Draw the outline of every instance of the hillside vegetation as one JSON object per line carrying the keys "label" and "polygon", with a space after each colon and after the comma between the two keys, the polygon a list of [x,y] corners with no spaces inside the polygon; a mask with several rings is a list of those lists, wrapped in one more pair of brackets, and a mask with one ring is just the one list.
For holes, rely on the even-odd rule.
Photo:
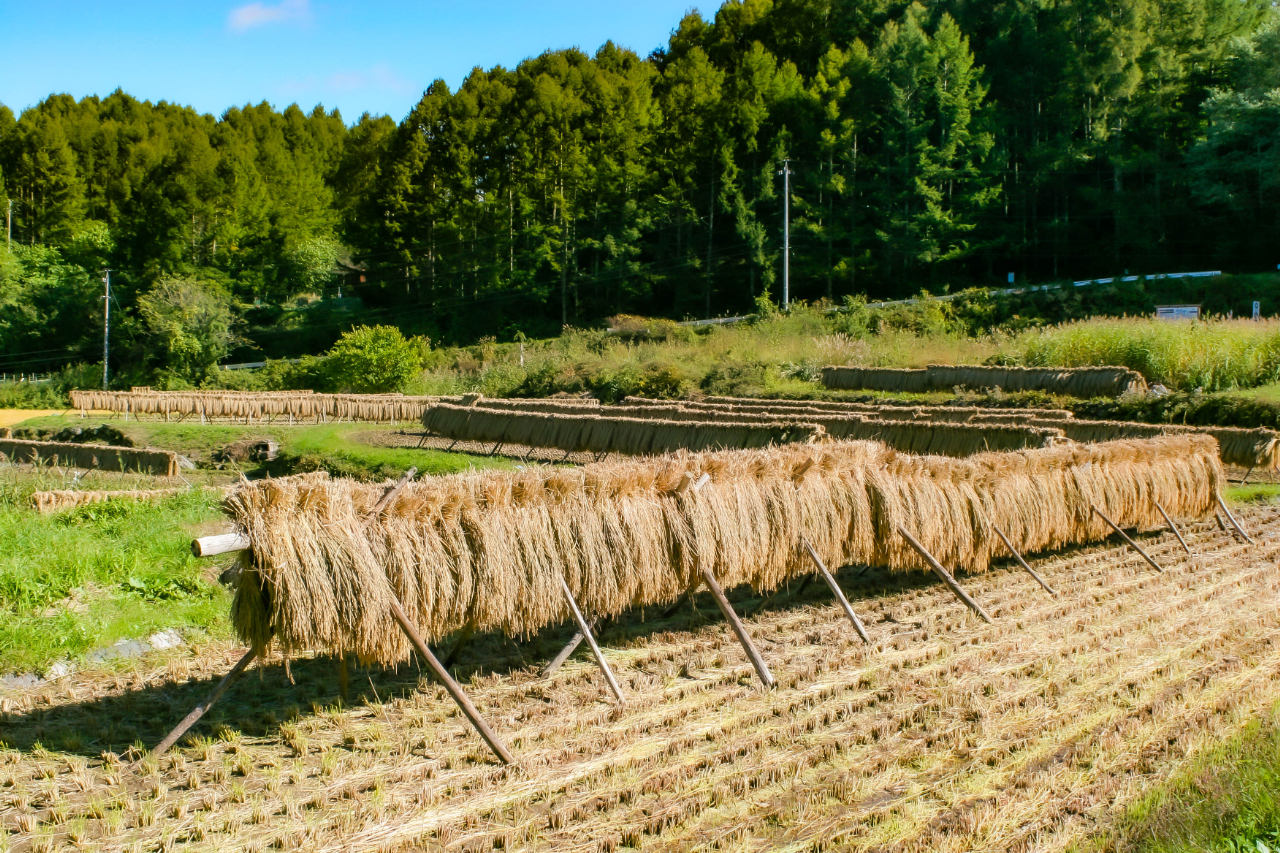
{"label": "hillside vegetation", "polygon": [[[42,372],[99,357],[102,270],[109,267],[117,311],[112,370],[137,385],[167,374],[198,383],[215,363],[318,353],[352,325],[390,323],[446,344],[547,337],[621,312],[677,318],[745,313],[765,290],[780,291],[784,165],[790,172],[792,298],[901,298],[924,288],[1051,282],[1144,272],[1273,270],[1280,233],[1280,147],[1275,130],[1280,117],[1280,26],[1271,0],[1135,0],[1112,7],[1085,0],[991,6],[950,0],[729,0],[706,17],[696,11],[675,22],[668,42],[645,57],[616,43],[544,52],[510,67],[476,68],[456,90],[436,80],[407,115],[346,117],[323,107],[237,105],[214,117],[173,103],[140,101],[123,92],[81,99],[55,94],[17,115],[0,105],[0,198],[13,200],[13,246],[0,251],[0,373]],[[1271,296],[1236,293],[1216,310],[1246,312],[1253,298],[1275,311]]]}

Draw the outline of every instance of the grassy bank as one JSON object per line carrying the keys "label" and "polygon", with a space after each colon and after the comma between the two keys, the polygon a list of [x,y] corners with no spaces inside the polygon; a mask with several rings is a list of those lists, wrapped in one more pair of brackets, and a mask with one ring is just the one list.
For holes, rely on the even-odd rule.
{"label": "grassy bank", "polygon": [[1088,851],[1139,850],[1148,853],[1177,853],[1190,850],[1238,853],[1280,849],[1280,731],[1280,704],[1274,705],[1236,735],[1193,758],[1168,781],[1152,789],[1130,806],[1114,831],[1081,848]]}
{"label": "grassy bank", "polygon": [[[0,656],[0,672],[40,669],[59,659],[72,658],[123,639],[141,638],[164,628],[196,629],[215,634],[225,633],[229,597],[213,579],[219,566],[197,563],[188,550],[193,537],[222,523],[217,494],[200,490],[155,502],[112,502],[88,505],[57,515],[39,515],[29,508],[31,491],[65,485],[60,478],[9,471],[0,482]],[[154,483],[119,483],[116,487],[146,487]],[[89,488],[105,488],[111,484],[93,482]]]}
{"label": "grassy bank", "polygon": [[[115,417],[107,422],[120,430],[138,446],[148,446],[177,451],[202,466],[212,465],[218,451],[245,439],[272,439],[279,443],[280,455],[275,463],[265,465],[249,462],[239,464],[227,463],[227,468],[281,475],[303,471],[326,470],[335,475],[379,480],[400,475],[411,466],[417,467],[422,476],[454,473],[476,467],[504,467],[512,464],[508,460],[437,451],[375,446],[360,440],[362,434],[393,432],[401,427],[361,423],[302,425],[165,423],[160,421],[125,421]],[[21,423],[24,428],[58,430],[71,425],[96,425],[101,419],[82,419],[77,415],[54,415],[30,419]]]}

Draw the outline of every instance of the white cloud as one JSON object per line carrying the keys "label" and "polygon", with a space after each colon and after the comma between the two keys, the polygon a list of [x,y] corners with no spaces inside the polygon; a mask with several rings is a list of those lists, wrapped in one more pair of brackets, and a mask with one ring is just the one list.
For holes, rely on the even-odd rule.
{"label": "white cloud", "polygon": [[282,0],[276,5],[265,5],[256,1],[233,9],[228,17],[228,26],[232,31],[239,32],[273,23],[306,22],[310,20],[309,0]]}

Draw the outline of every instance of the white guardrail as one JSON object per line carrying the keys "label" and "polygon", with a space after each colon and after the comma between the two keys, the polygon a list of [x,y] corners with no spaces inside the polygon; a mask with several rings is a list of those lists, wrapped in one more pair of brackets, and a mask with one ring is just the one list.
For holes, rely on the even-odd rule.
{"label": "white guardrail", "polygon": [[[1084,280],[1071,282],[1076,287],[1081,287],[1098,284],[1107,284],[1117,282],[1133,282],[1141,279],[1154,280],[1184,278],[1201,278],[1222,275],[1222,271],[1201,271],[1197,272],[1165,273],[1150,275],[1132,275]],[[738,316],[684,321],[677,324],[683,326],[699,326],[733,324],[748,319],[753,315]],[[1037,286],[1004,288],[990,291],[994,295],[1002,295],[1049,290],[1063,286],[1059,284]],[[867,307],[884,307],[915,304],[921,301],[919,297],[899,300],[869,302]],[[961,295],[960,292],[933,297],[942,301],[952,300]],[[844,309],[837,307],[828,310],[831,314]]]}

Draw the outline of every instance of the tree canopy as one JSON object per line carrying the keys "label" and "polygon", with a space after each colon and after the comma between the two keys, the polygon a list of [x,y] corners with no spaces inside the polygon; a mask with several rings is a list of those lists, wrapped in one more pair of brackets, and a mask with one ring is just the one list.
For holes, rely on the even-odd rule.
{"label": "tree canopy", "polygon": [[900,297],[921,289],[1003,282],[1007,273],[1032,281],[1215,267],[1242,271],[1274,268],[1280,233],[1280,28],[1271,0],[728,0],[708,19],[693,11],[676,24],[666,45],[645,57],[610,42],[595,51],[552,50],[509,68],[475,69],[456,90],[436,80],[403,120],[365,114],[350,125],[334,110],[245,105],[215,117],[170,103],[139,101],[118,90],[105,98],[53,95],[17,116],[0,105],[0,201],[13,200],[13,247],[0,255],[0,356],[10,368],[91,357],[101,271],[109,268],[122,318],[120,357],[144,362],[164,338],[153,292],[181,279],[226,296],[253,323],[303,294],[355,297],[381,321],[446,342],[540,334],[622,313],[680,317],[745,312],[781,275],[783,161],[791,171],[793,298]]}

